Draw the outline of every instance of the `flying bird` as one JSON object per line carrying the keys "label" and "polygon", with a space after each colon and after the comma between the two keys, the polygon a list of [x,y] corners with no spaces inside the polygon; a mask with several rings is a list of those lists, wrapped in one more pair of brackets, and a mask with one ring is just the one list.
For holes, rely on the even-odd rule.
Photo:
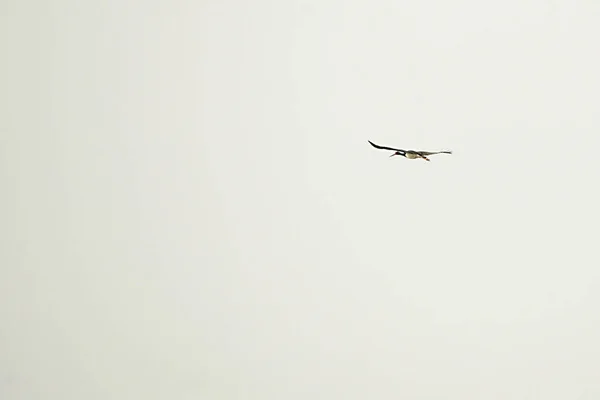
{"label": "flying bird", "polygon": [[414,159],[421,158],[427,161],[431,160],[426,156],[437,154],[452,154],[452,151],[446,151],[430,152],[424,151],[406,150],[388,147],[382,146],[377,145],[370,141],[368,141],[372,146],[378,149],[390,150],[395,152],[389,156],[391,157],[397,155],[399,155],[409,159]]}

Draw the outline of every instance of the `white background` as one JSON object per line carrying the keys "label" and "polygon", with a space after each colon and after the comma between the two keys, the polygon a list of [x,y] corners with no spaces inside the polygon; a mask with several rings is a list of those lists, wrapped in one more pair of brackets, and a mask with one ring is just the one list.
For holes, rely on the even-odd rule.
{"label": "white background", "polygon": [[[599,214],[600,4],[594,0],[415,1],[271,0],[155,1],[116,0],[101,2],[61,1],[5,1],[1,6],[1,134],[0,397],[4,399],[461,399],[600,399],[600,258],[597,251]],[[432,156],[432,162],[394,157],[371,147],[366,140],[394,147],[429,150],[453,149],[454,154]]]}

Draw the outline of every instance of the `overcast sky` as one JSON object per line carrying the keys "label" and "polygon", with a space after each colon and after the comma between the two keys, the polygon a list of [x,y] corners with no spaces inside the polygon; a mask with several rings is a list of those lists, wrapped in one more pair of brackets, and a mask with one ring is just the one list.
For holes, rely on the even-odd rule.
{"label": "overcast sky", "polygon": [[[0,7],[2,51],[0,109],[2,208],[0,267],[0,398],[5,399],[217,399],[221,400],[390,399],[585,399],[600,399],[600,296],[599,217],[600,3],[596,0],[428,0],[360,0],[40,1],[6,0]],[[371,147],[366,140],[399,148],[454,151],[454,155],[433,155],[430,162],[394,157]]]}

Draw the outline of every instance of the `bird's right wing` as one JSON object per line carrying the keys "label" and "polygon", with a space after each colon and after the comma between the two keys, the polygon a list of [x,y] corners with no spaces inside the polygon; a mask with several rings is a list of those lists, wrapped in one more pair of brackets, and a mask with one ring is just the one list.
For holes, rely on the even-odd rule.
{"label": "bird's right wing", "polygon": [[434,152],[422,151],[418,151],[419,154],[425,156],[439,154],[445,153],[446,154],[452,154],[452,152],[450,151],[440,151]]}
{"label": "bird's right wing", "polygon": [[368,141],[372,146],[378,149],[390,150],[395,151],[403,151],[405,150],[394,148],[382,146],[377,145],[370,141]]}

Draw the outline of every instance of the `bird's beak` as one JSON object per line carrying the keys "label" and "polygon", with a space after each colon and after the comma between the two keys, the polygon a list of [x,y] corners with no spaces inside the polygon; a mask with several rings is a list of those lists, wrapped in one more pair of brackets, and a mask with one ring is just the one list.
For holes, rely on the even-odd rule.
{"label": "bird's beak", "polygon": [[394,153],[389,156],[390,157],[397,155],[398,154]]}

